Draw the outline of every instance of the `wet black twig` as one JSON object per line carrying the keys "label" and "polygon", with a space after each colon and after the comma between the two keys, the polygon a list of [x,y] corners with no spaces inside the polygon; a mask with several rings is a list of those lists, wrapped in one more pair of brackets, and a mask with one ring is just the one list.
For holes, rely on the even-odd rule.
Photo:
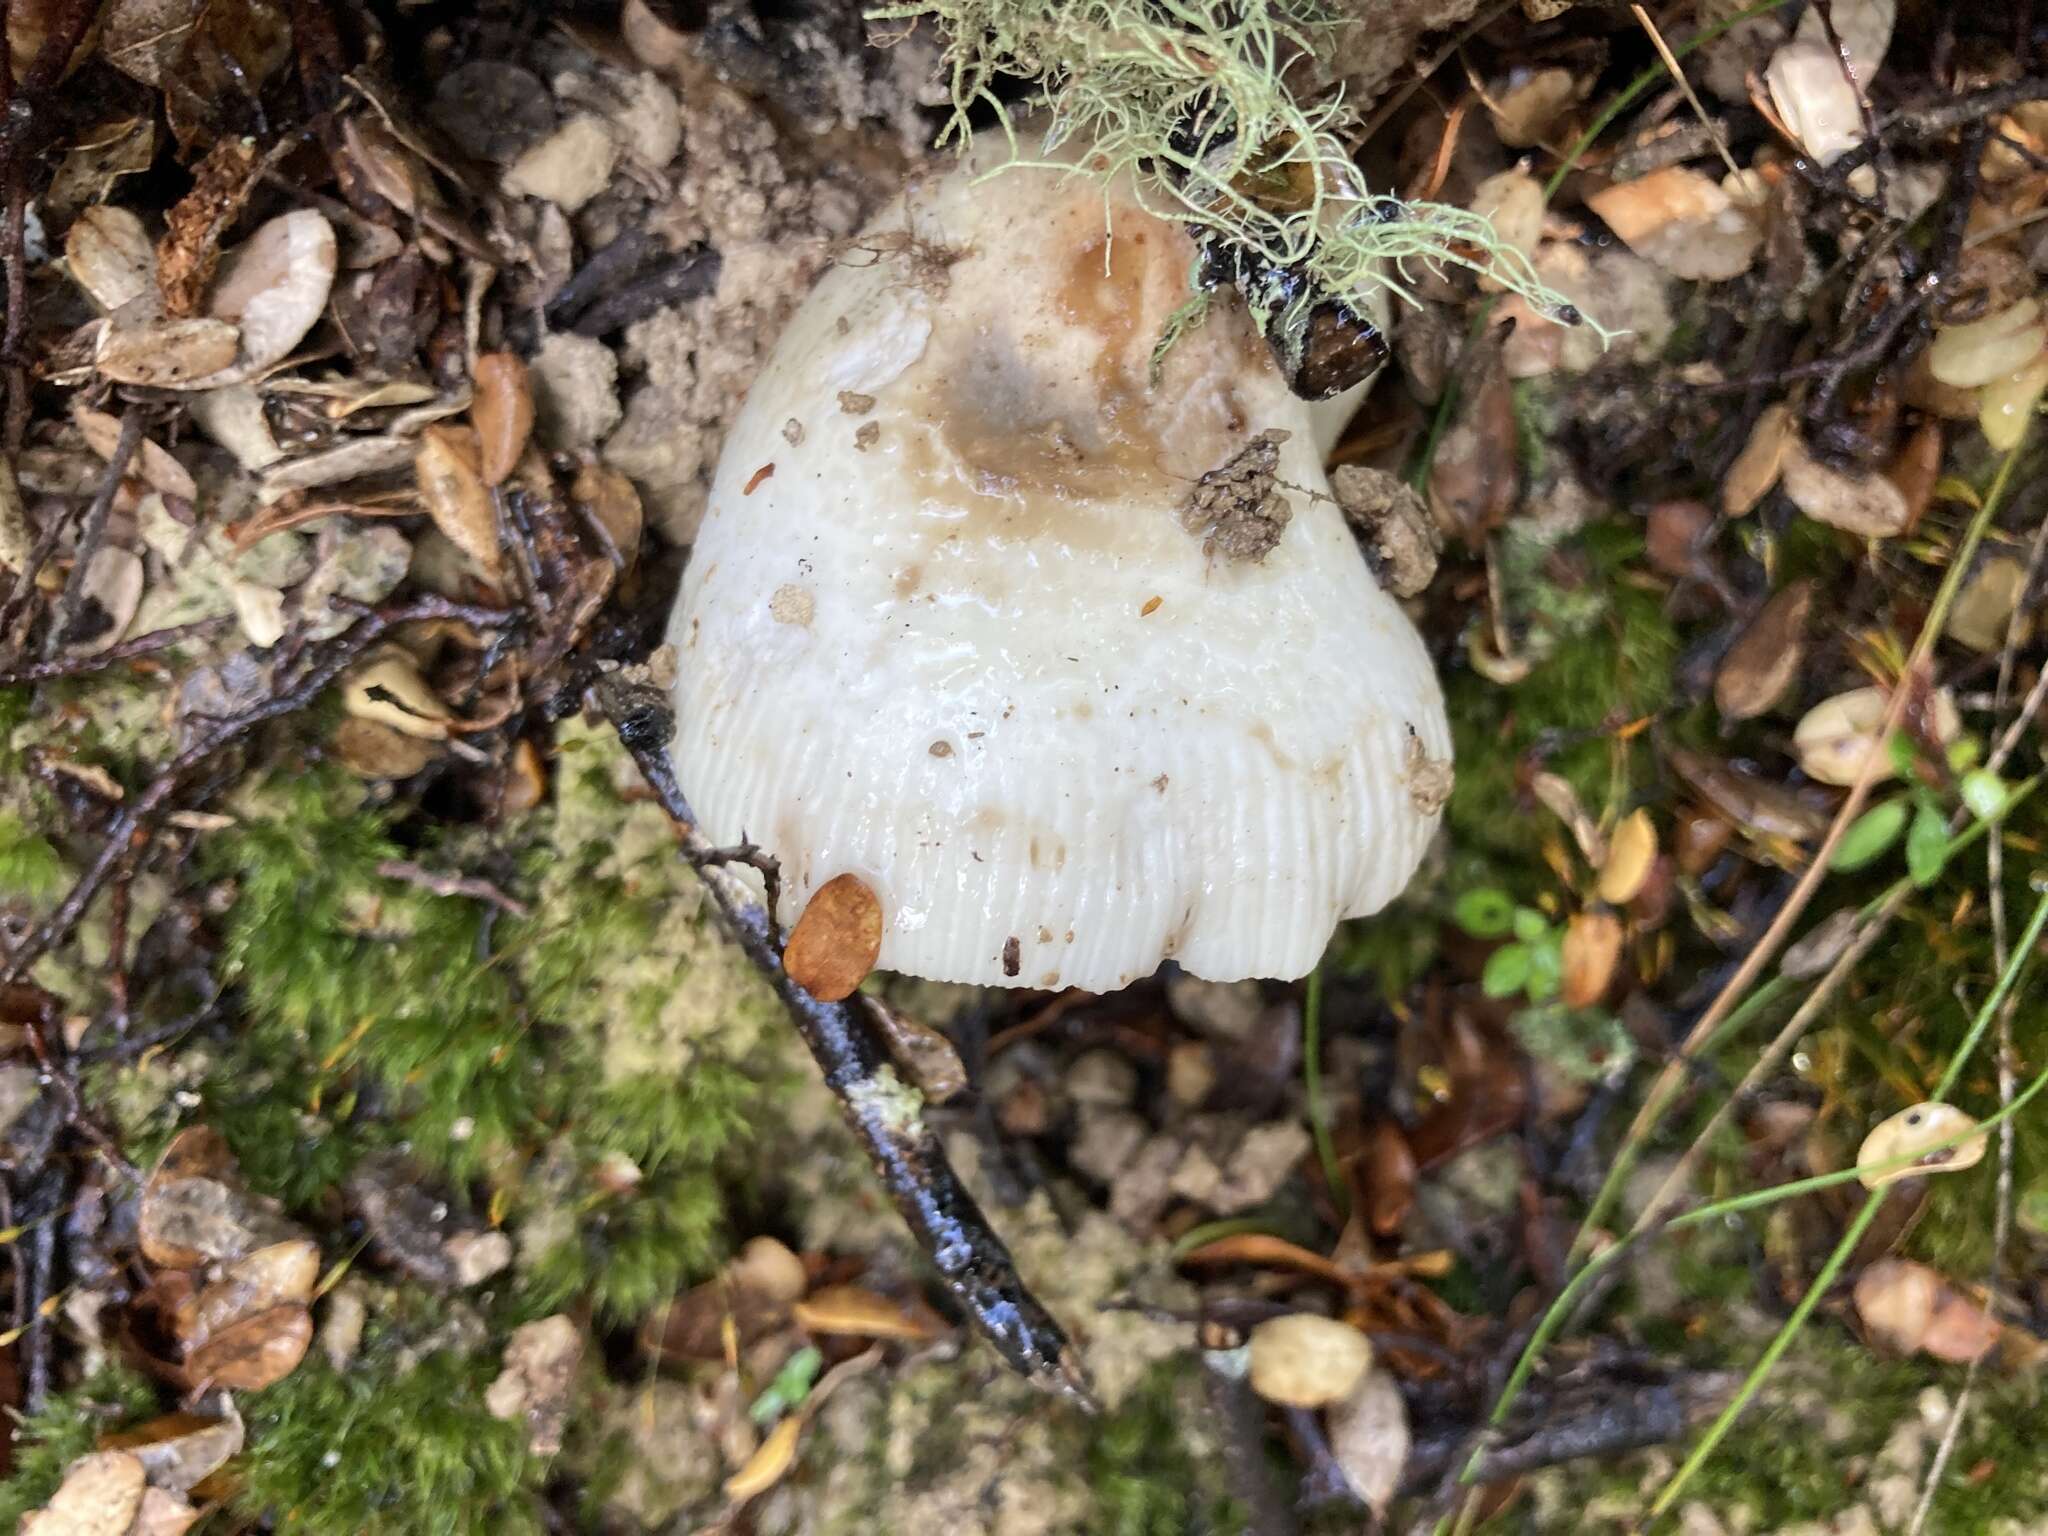
{"label": "wet black twig", "polygon": [[51,1342],[53,1334],[51,1311],[58,1230],[57,1214],[69,1197],[71,1173],[61,1160],[44,1169],[30,1187],[21,1218],[31,1227],[22,1240],[28,1245],[24,1348],[26,1359],[24,1405],[31,1414],[41,1408],[49,1396],[52,1374]]}
{"label": "wet black twig", "polygon": [[659,801],[684,831],[686,854],[743,953],[774,990],[806,1044],[897,1209],[953,1297],[1005,1361],[1036,1385],[1092,1408],[1084,1373],[1062,1329],[1024,1284],[1005,1245],[955,1173],[937,1137],[921,1114],[921,1097],[898,1078],[859,994],[843,1003],[821,1003],[787,976],[765,907],[729,876],[695,829],[665,752],[675,724],[667,693],[624,672],[600,677],[592,691]]}
{"label": "wet black twig", "polygon": [[565,280],[545,306],[546,317],[553,326],[573,325],[584,310],[606,292],[617,287],[636,274],[652,254],[667,247],[661,239],[646,229],[637,227],[621,232]]}
{"label": "wet black twig", "polygon": [[718,252],[701,244],[662,263],[641,278],[599,296],[579,316],[570,328],[582,336],[602,338],[660,309],[715,292],[723,261]]}

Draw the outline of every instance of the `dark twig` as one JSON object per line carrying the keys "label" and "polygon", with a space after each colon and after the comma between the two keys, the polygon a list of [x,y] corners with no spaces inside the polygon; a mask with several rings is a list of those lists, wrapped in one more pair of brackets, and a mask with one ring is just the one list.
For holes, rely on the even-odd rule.
{"label": "dark twig", "polygon": [[24,1405],[32,1414],[43,1406],[50,1393],[52,1370],[50,1345],[53,1331],[47,1307],[52,1295],[58,1223],[56,1217],[68,1197],[70,1176],[67,1166],[60,1162],[46,1168],[31,1186],[21,1218],[31,1226],[25,1237],[29,1247],[27,1304],[24,1309],[26,1363]]}
{"label": "dark twig", "polygon": [[118,664],[164,651],[191,640],[209,637],[228,628],[232,620],[224,616],[159,629],[123,642],[93,655],[62,657],[0,670],[0,686],[36,683],[97,672]]}
{"label": "dark twig", "polygon": [[148,786],[112,819],[99,852],[45,922],[20,942],[0,965],[0,986],[21,980],[40,957],[70,934],[122,859],[130,855],[132,844],[196,769],[258,726],[308,706],[395,624],[461,607],[438,599],[427,599],[395,609],[373,612],[339,636],[299,674],[298,680],[272,697],[234,715],[216,720],[154,777]]}
{"label": "dark twig", "polygon": [[411,861],[385,860],[377,864],[376,871],[382,877],[418,886],[434,894],[446,897],[465,897],[485,902],[515,917],[523,918],[529,915],[529,908],[488,881],[477,877],[455,875],[431,870]]}
{"label": "dark twig", "polygon": [[65,1122],[77,1130],[100,1151],[112,1167],[137,1184],[142,1180],[141,1172],[127,1158],[113,1138],[93,1120],[83,1104],[73,1066],[62,1054],[62,1039],[53,1040],[47,1032],[49,1021],[31,1021],[24,1030],[39,1066],[41,1076],[55,1091],[60,1102]]}
{"label": "dark twig", "polygon": [[[1485,1483],[1582,1458],[1614,1456],[1677,1439],[1728,1401],[1739,1379],[1734,1373],[1705,1373],[1673,1382],[1621,1387],[1600,1393],[1595,1401],[1578,1405],[1553,1403],[1537,1416],[1526,1434],[1494,1444],[1485,1451],[1471,1481]],[[1402,1492],[1407,1495],[1428,1490],[1445,1473],[1462,1467],[1471,1443],[1468,1433],[1459,1429],[1416,1437],[1403,1475]]]}
{"label": "dark twig", "polygon": [[80,528],[72,565],[44,637],[41,660],[48,662],[56,657],[83,601],[89,565],[103,541],[114,500],[129,464],[141,446],[145,424],[141,409],[131,406],[123,416],[118,437]]}
{"label": "dark twig", "polygon": [[723,262],[717,251],[700,245],[663,263],[644,276],[593,301],[570,328],[584,336],[601,338],[663,308],[714,292]]}
{"label": "dark twig", "polygon": [[640,270],[647,258],[665,247],[661,239],[644,228],[632,228],[619,234],[566,279],[546,305],[546,317],[553,326],[573,325],[584,309],[606,292],[616,288]]}
{"label": "dark twig", "polygon": [[1246,1530],[1253,1536],[1294,1536],[1299,1527],[1293,1512],[1275,1484],[1264,1447],[1264,1409],[1233,1362],[1233,1351],[1203,1352],[1205,1393],[1217,1428],[1230,1490],[1246,1507]]}
{"label": "dark twig", "polygon": [[712,851],[695,830],[665,752],[675,724],[666,692],[625,673],[611,673],[595,683],[596,700],[662,804],[683,831],[686,854],[743,953],[774,990],[814,1058],[895,1206],[948,1289],[1004,1360],[1035,1384],[1092,1408],[1086,1381],[1064,1332],[1019,1278],[1010,1254],[952,1168],[937,1137],[920,1113],[920,1097],[897,1078],[859,995],[843,1003],[821,1003],[787,976],[765,908],[716,861],[704,859]]}

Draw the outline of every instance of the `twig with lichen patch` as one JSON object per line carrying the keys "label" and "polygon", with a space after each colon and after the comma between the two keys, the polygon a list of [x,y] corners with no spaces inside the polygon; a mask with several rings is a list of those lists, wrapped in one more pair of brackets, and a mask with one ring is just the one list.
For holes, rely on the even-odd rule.
{"label": "twig with lichen patch", "polygon": [[594,696],[663,807],[683,832],[684,852],[740,948],[773,990],[804,1040],[897,1209],[953,1296],[1005,1361],[1038,1386],[1092,1407],[1086,1379],[1063,1331],[1019,1277],[1010,1254],[952,1168],[937,1137],[921,1115],[921,1095],[898,1078],[860,994],[839,1003],[819,1002],[788,976],[767,910],[725,867],[726,861],[696,831],[666,754],[675,721],[666,692],[621,671],[598,678]]}

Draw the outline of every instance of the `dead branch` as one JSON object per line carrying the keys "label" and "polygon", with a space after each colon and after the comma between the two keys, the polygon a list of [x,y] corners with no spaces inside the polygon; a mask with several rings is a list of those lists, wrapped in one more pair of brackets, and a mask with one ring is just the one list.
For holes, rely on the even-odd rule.
{"label": "dead branch", "polygon": [[457,875],[430,870],[416,863],[400,860],[383,860],[375,868],[381,877],[419,886],[433,894],[448,897],[466,897],[484,902],[512,916],[522,918],[530,914],[526,904],[507,894],[490,882],[479,877]]}
{"label": "dead branch", "polygon": [[597,703],[683,835],[685,854],[746,957],[777,994],[916,1242],[976,1327],[1007,1363],[1035,1384],[1091,1409],[1094,1405],[1079,1363],[1062,1329],[1020,1279],[1008,1250],[955,1173],[936,1135],[918,1111],[918,1099],[895,1078],[886,1050],[859,994],[843,1003],[821,1003],[790,979],[781,962],[779,942],[764,907],[733,877],[698,832],[666,756],[675,721],[666,693],[624,671],[600,677],[593,690]]}

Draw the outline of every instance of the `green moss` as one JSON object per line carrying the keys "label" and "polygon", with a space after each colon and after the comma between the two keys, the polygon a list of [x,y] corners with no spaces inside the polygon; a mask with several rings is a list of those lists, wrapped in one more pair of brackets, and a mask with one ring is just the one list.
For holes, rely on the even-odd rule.
{"label": "green moss", "polygon": [[[1518,645],[1535,664],[1525,678],[1511,685],[1498,684],[1467,668],[1454,671],[1444,680],[1457,764],[1456,784],[1445,814],[1454,844],[1473,864],[1475,878],[1488,866],[1506,874],[1541,869],[1539,846],[1551,823],[1529,813],[1517,781],[1518,766],[1528,753],[1541,751],[1544,767],[1568,779],[1589,807],[1605,806],[1613,789],[1613,729],[1666,706],[1680,641],[1658,595],[1619,578],[1642,554],[1638,535],[1629,526],[1607,523],[1591,526],[1561,549],[1526,537],[1508,541],[1501,556],[1508,611],[1527,628]],[[1652,763],[1646,750],[1628,751],[1630,773],[1647,777]],[[1525,881],[1484,880],[1526,894]]]}
{"label": "green moss", "polygon": [[1091,1427],[1087,1444],[1087,1475],[1098,1505],[1088,1530],[1101,1536],[1189,1536],[1197,1532],[1224,1533],[1244,1530],[1243,1514],[1223,1492],[1219,1464],[1214,1456],[1198,1460],[1191,1450],[1187,1432],[1190,1413],[1200,1413],[1198,1375],[1200,1368],[1190,1356],[1161,1362],[1117,1411]]}
{"label": "green moss", "polygon": [[483,1406],[484,1392],[498,1369],[494,1360],[443,1352],[430,1355],[408,1370],[378,1358],[374,1340],[359,1360],[340,1373],[314,1355],[281,1383],[243,1399],[249,1446],[238,1463],[243,1483],[234,1503],[249,1519],[269,1518],[274,1530],[324,1536],[518,1536],[546,1529],[533,1504],[545,1468],[525,1451],[519,1426],[494,1419]]}
{"label": "green moss", "polygon": [[63,858],[48,840],[34,832],[21,817],[0,810],[0,899],[25,901],[39,911],[53,904],[68,884]]}
{"label": "green moss", "polygon": [[12,1471],[0,1485],[0,1530],[14,1531],[23,1515],[44,1505],[62,1482],[64,1471],[75,1459],[96,1449],[101,1434],[154,1411],[159,1406],[154,1388],[138,1374],[110,1367],[68,1392],[53,1395],[40,1410],[23,1418],[14,1428]]}

